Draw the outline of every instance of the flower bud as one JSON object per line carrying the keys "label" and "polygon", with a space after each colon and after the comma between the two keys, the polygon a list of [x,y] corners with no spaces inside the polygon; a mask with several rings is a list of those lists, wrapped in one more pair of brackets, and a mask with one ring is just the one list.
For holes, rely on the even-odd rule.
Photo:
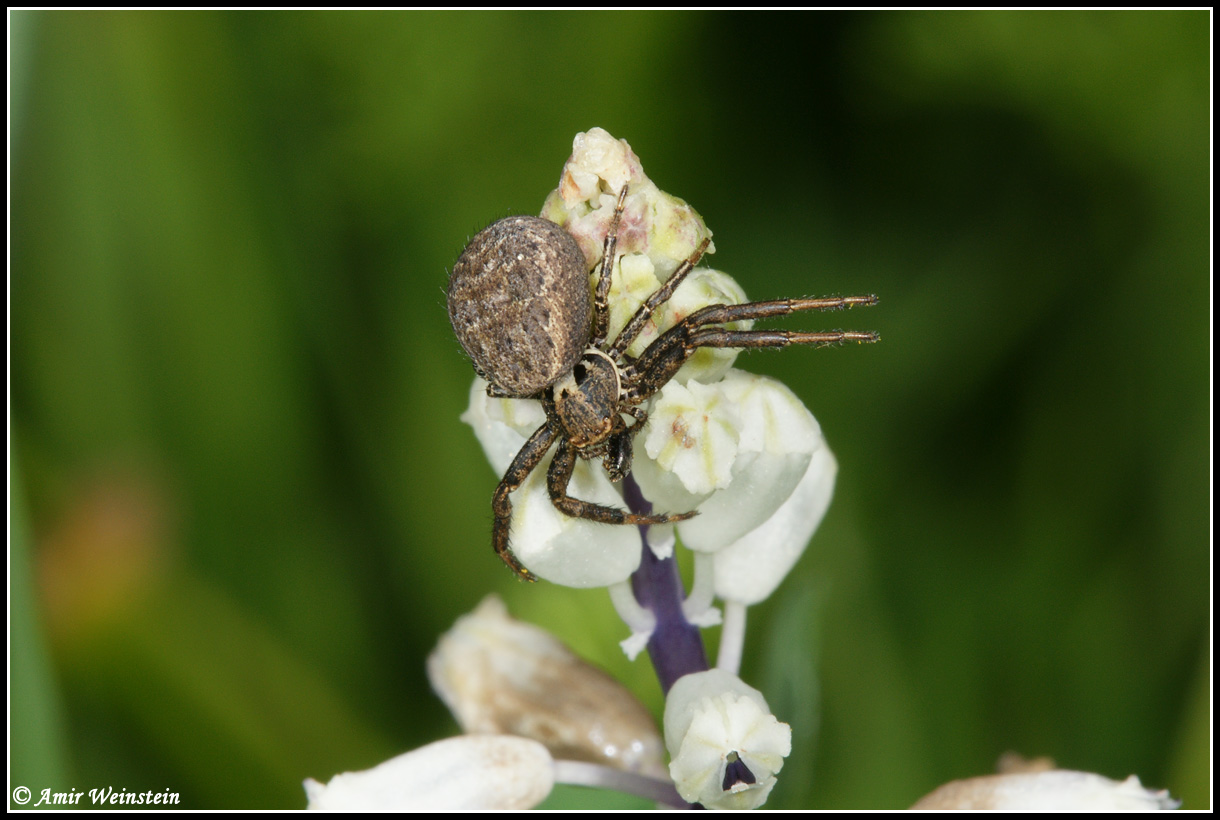
{"label": "flower bud", "polygon": [[670,773],[682,799],[714,809],[751,809],[763,804],[776,782],[775,773],[781,769],[785,758],[791,751],[791,728],[772,716],[762,694],[720,668],[683,676],[673,686],[667,696],[664,718],[665,742],[671,756]]}
{"label": "flower bud", "polygon": [[467,734],[516,734],[543,742],[556,759],[587,761],[654,776],[663,776],[662,744],[651,714],[630,692],[609,675],[579,658],[563,643],[543,629],[511,618],[500,598],[490,595],[471,613],[459,619],[427,659],[428,680]]}
{"label": "flower bud", "polygon": [[979,810],[1069,812],[1141,811],[1176,809],[1180,804],[1164,791],[1152,791],[1142,786],[1138,777],[1133,774],[1120,783],[1097,774],[1063,770],[1053,770],[1043,772],[990,775],[951,782],[937,789],[911,807],[916,810]]}
{"label": "flower bud", "polygon": [[[564,167],[558,188],[548,196],[540,215],[564,227],[577,241],[591,268],[599,262],[619,191],[629,185],[629,195],[620,223],[617,252],[621,254],[644,253],[650,259],[659,281],[666,281],[703,239],[712,236],[699,214],[683,201],[662,191],[644,174],[640,162],[625,140],[617,140],[600,127],[575,136],[572,154]],[[710,245],[706,253],[715,252]]]}

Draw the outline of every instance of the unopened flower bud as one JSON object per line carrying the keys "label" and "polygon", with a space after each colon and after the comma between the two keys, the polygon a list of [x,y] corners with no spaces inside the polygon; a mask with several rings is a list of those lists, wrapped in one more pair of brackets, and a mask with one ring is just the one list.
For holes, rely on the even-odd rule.
{"label": "unopened flower bud", "polygon": [[[644,173],[639,160],[625,140],[617,140],[602,128],[593,128],[574,137],[572,154],[564,167],[558,187],[548,196],[540,215],[562,226],[575,238],[591,267],[601,260],[603,241],[609,226],[618,193],[624,185],[629,185],[629,196],[621,219],[618,237],[618,254],[644,253],[648,256],[660,281],[665,282],[703,239],[711,235],[699,214],[682,200],[662,191]],[[714,253],[714,246],[709,246],[707,253]]]}
{"label": "unopened flower bud", "polygon": [[665,742],[671,756],[670,773],[682,799],[714,809],[751,809],[763,804],[776,782],[775,774],[782,768],[784,759],[791,751],[791,729],[772,715],[761,693],[745,684],[734,675],[720,668],[683,676],[673,686],[667,696],[664,720]]}
{"label": "unopened flower bud", "polygon": [[513,734],[532,738],[545,744],[556,759],[587,761],[654,776],[664,776],[661,741],[651,714],[626,688],[600,669],[580,659],[566,645],[544,630],[510,617],[502,601],[492,594],[444,635],[428,659],[427,670],[433,688],[451,710],[464,732],[475,734]]}
{"label": "unopened flower bud", "polygon": [[505,736],[466,736],[439,741],[391,759],[369,770],[338,774],[325,785],[309,778],[304,783],[310,810],[404,812],[515,809],[532,808],[547,797],[554,783],[553,761],[546,748],[538,742],[524,738]]}
{"label": "unopened flower bud", "polygon": [[1043,772],[990,775],[951,782],[937,789],[911,807],[916,810],[978,810],[1070,812],[1141,811],[1175,809],[1180,804],[1164,791],[1152,791],[1144,787],[1137,776],[1132,775],[1120,783],[1097,774],[1063,770],[1053,770]]}

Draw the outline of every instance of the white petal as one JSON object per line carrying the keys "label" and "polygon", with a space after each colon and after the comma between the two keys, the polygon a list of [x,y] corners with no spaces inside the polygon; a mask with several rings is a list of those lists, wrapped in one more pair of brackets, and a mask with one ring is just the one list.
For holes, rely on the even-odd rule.
{"label": "white petal", "polygon": [[545,414],[539,401],[532,400],[491,398],[486,394],[487,382],[476,376],[470,389],[468,410],[460,416],[461,420],[471,426],[494,470],[499,475],[503,475],[529,436],[545,422]]}
{"label": "white petal", "polygon": [[1065,812],[1138,811],[1174,809],[1180,804],[1164,791],[1154,791],[1144,788],[1136,776],[1132,775],[1120,783],[1097,774],[1063,770],[1053,770],[1044,772],[992,775],[950,782],[924,797],[911,808],[919,810],[935,810],[958,809]]}
{"label": "white petal", "polygon": [[821,432],[818,423],[797,395],[779,381],[771,378],[732,369],[719,384],[728,401],[736,405],[745,422],[740,437],[740,446],[742,450],[783,454],[796,452],[811,453],[819,446]]}
{"label": "white petal", "polygon": [[486,735],[458,737],[440,741],[394,758],[366,771],[338,774],[326,786],[309,778],[304,782],[310,809],[334,811],[446,811],[532,808],[548,796],[553,785],[553,765],[551,756],[542,744],[523,738],[507,736]]}
{"label": "white petal", "polygon": [[[641,436],[644,441],[643,453],[659,467],[659,473],[673,474],[689,497],[706,497],[710,492],[728,487],[732,479],[732,468],[738,452],[737,442],[743,423],[735,405],[728,401],[719,383],[708,386],[695,381],[686,385],[670,381],[653,403],[647,425]],[[640,483],[646,497],[655,504],[681,503],[687,499],[671,497],[664,491],[678,489],[666,486],[646,486]],[[653,479],[652,473],[641,473],[637,480]]]}
{"label": "white petal", "polygon": [[[512,497],[514,508],[510,538],[511,547],[518,560],[540,578],[562,585],[581,588],[606,586],[626,580],[639,565],[642,547],[639,530],[635,526],[612,525],[566,516],[555,508],[546,486],[546,469],[549,459],[536,469]],[[580,461],[577,465],[569,487],[569,494],[576,498],[607,506],[624,508],[623,501],[597,462]]]}
{"label": "white petal", "polygon": [[628,638],[624,639],[619,642],[620,647],[628,659],[634,661],[647,647],[647,645],[653,634],[651,630],[644,632],[633,632]]}
{"label": "white petal", "polygon": [[[646,442],[647,429],[636,438],[636,449],[631,472],[646,499],[652,503],[655,512],[681,513],[696,509],[711,496],[711,492],[693,494],[686,489],[678,475],[666,469],[649,457],[639,443]],[[649,527],[650,541],[653,532],[663,529],[666,538],[674,537],[674,524]],[[660,558],[668,557],[657,553]]]}
{"label": "white petal", "polygon": [[742,452],[734,464],[730,486],[712,496],[698,507],[699,515],[676,525],[684,545],[695,551],[714,552],[726,547],[769,520],[791,494],[808,467],[811,455],[803,453],[782,454]]}
{"label": "white petal", "polygon": [[721,598],[747,604],[755,604],[768,598],[798,560],[825,514],[832,496],[837,470],[836,461],[823,440],[820,448],[813,453],[804,476],[790,496],[767,521],[728,546],[714,553],[714,582],[716,594]]}

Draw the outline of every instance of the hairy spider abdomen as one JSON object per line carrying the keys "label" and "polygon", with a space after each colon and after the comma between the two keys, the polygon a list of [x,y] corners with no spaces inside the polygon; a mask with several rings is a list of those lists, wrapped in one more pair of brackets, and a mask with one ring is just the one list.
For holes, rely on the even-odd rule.
{"label": "hairy spider abdomen", "polygon": [[497,221],[473,237],[453,268],[448,287],[448,313],[459,342],[470,357],[477,372],[506,396],[531,397],[573,369],[583,354],[590,335],[592,308],[587,261],[573,237],[559,225],[538,217],[518,216]]}

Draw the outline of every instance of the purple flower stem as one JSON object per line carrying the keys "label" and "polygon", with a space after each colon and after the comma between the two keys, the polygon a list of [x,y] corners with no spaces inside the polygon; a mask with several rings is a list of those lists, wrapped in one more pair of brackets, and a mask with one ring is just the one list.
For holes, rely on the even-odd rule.
{"label": "purple flower stem", "polygon": [[[657,623],[646,647],[663,690],[666,694],[675,682],[684,675],[710,669],[699,629],[686,619],[681,608],[685,595],[674,556],[660,561],[647,544],[647,526],[639,526],[643,551],[640,566],[632,577],[632,590],[638,603],[653,613]],[[652,513],[652,504],[646,499],[632,475],[628,474],[623,481],[624,497],[630,511],[639,514]]]}

